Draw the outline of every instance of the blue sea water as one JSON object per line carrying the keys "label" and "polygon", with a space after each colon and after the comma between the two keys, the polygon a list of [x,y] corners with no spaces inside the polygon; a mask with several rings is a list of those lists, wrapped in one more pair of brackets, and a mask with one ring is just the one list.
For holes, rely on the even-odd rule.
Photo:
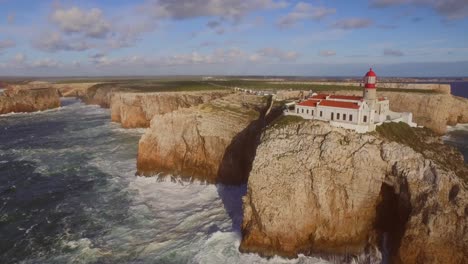
{"label": "blue sea water", "polygon": [[138,141],[143,131],[121,129],[119,125],[109,122],[109,110],[85,105],[74,99],[64,99],[62,108],[29,114],[15,114],[0,116],[0,264],[13,263],[327,263],[320,259],[302,256],[292,260],[278,258],[264,259],[255,254],[242,254],[237,250],[240,242],[241,196],[247,191],[245,186],[236,187],[180,182],[174,179],[159,181],[155,178],[135,177]]}
{"label": "blue sea water", "polygon": [[[464,155],[465,163],[468,163],[468,124],[459,124],[455,126],[448,127],[448,130],[446,134],[443,138],[445,143],[452,145],[459,149],[462,153]],[[461,97],[468,98],[468,82],[452,82],[451,85],[453,95]]]}

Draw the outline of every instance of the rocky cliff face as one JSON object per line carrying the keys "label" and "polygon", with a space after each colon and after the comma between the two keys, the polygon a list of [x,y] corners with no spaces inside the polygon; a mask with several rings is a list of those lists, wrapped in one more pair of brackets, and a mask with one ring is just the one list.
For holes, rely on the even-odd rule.
{"label": "rocky cliff face", "polygon": [[4,114],[14,112],[18,113],[21,112],[32,112],[45,110],[55,108],[60,106],[60,100],[58,92],[56,89],[49,88],[37,89],[15,89],[10,87],[10,88],[5,90],[0,96],[0,114]]}
{"label": "rocky cliff face", "polygon": [[[300,253],[357,254],[370,251],[377,246],[384,255],[388,251],[394,262],[413,263],[461,263],[467,260],[468,244],[467,214],[468,210],[466,184],[460,177],[468,177],[468,171],[460,155],[452,149],[436,141],[419,143],[428,147],[422,154],[403,144],[388,139],[386,133],[359,134],[332,127],[320,121],[294,121],[283,120],[265,131],[262,137],[248,182],[248,192],[244,199],[244,217],[242,227],[243,237],[240,249],[245,252],[256,252],[269,256],[276,254],[292,257]],[[443,160],[429,159],[433,155],[446,155]],[[413,141],[424,140],[412,133],[410,137]],[[386,128],[391,136],[394,128]]]}
{"label": "rocky cliff face", "polygon": [[441,134],[445,133],[448,125],[454,125],[458,123],[468,123],[468,99],[444,94],[431,94],[409,93],[402,93],[382,92],[378,94],[390,98],[390,109],[397,112],[413,112],[413,118],[418,125],[422,125],[431,129],[437,133]]}
{"label": "rocky cliff face", "polygon": [[139,145],[137,168],[140,175],[153,175],[157,173],[179,175],[183,177],[191,177],[212,183],[217,182],[236,184],[246,182],[251,163],[255,154],[256,144],[265,120],[264,115],[270,102],[266,97],[238,94],[233,94],[195,107],[183,109],[162,115],[156,115],[151,121],[151,126],[140,140]]}
{"label": "rocky cliff face", "polygon": [[[454,125],[458,123],[468,123],[468,99],[463,98],[450,95],[451,94],[425,93],[414,93],[392,92],[378,92],[378,95],[386,97],[390,100],[390,110],[397,112],[413,112],[413,120],[418,124],[429,128],[439,134],[445,134],[448,125]],[[356,91],[341,91],[331,93],[343,94],[362,95],[362,92]]]}
{"label": "rocky cliff face", "polygon": [[23,84],[6,85],[9,87],[16,90],[21,90],[25,89],[26,90],[42,88],[52,88],[58,90],[61,96],[68,97],[80,97],[86,95],[86,90],[99,83],[53,83],[42,81],[34,81]]}
{"label": "rocky cliff face", "polygon": [[173,92],[151,93],[141,93],[119,92],[112,95],[110,104],[112,121],[121,123],[124,128],[149,127],[151,119],[156,115],[159,115],[171,112],[181,108],[186,108],[202,104],[229,94],[229,91],[213,91],[209,92]]}

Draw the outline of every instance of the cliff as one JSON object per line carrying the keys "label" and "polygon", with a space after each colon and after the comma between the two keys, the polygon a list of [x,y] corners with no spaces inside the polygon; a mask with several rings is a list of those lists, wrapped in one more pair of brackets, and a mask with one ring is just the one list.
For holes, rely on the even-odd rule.
{"label": "cliff", "polygon": [[212,183],[219,182],[229,184],[237,184],[246,182],[261,130],[266,122],[265,114],[271,101],[264,97],[240,94],[232,94],[198,106],[184,109],[162,115],[156,115],[151,121],[151,125],[140,140],[139,145],[137,165],[139,175],[151,176],[157,173],[178,175],[182,177],[194,178]]}
{"label": "cliff", "polygon": [[159,115],[171,112],[181,108],[186,108],[202,104],[229,94],[229,91],[214,91],[208,92],[172,92],[150,93],[119,92],[112,95],[110,104],[112,121],[121,123],[124,128],[149,127],[151,119],[156,115]]}
{"label": "cliff", "polygon": [[[418,125],[430,128],[430,129],[439,134],[444,134],[447,129],[447,125],[454,125],[458,123],[468,123],[468,99],[454,96],[448,94],[432,93],[417,93],[413,92],[409,93],[401,92],[378,92],[378,96],[387,97],[390,101],[390,110],[397,112],[413,112],[413,119]],[[362,92],[356,91],[340,91],[338,92],[330,92],[333,93],[347,95],[362,95]]]}
{"label": "cliff", "polygon": [[[262,136],[249,178],[247,195],[243,199],[244,216],[242,227],[243,238],[240,247],[242,252],[255,252],[268,256],[276,254],[293,257],[300,253],[309,254],[318,253],[340,255],[355,255],[372,252],[374,248],[379,248],[383,255],[390,254],[393,262],[414,263],[460,263],[468,261],[468,232],[466,219],[468,212],[468,195],[466,188],[467,169],[460,154],[448,146],[442,144],[426,130],[414,130],[402,124],[390,124],[381,127],[379,133],[359,134],[332,127],[321,121],[302,121],[295,117],[283,117],[274,125],[269,127]],[[371,254],[378,259],[380,254]]]}
{"label": "cliff", "polygon": [[468,123],[468,99],[445,94],[406,93],[380,92],[378,95],[388,97],[390,101],[390,107],[392,111],[401,112],[412,112],[414,121],[420,125],[427,127],[439,134],[445,133],[448,125],[454,125],[458,123]]}
{"label": "cliff", "polygon": [[5,90],[0,95],[0,114],[4,114],[13,112],[17,113],[22,112],[30,112],[41,111],[49,109],[56,108],[60,106],[60,100],[59,95],[56,89],[49,88],[37,89],[15,89],[11,87]]}
{"label": "cliff", "polygon": [[8,85],[11,89],[20,90],[26,90],[42,88],[52,88],[58,90],[60,95],[64,97],[76,97],[85,96],[87,89],[99,83],[53,83],[42,81],[33,81],[23,84],[12,84]]}

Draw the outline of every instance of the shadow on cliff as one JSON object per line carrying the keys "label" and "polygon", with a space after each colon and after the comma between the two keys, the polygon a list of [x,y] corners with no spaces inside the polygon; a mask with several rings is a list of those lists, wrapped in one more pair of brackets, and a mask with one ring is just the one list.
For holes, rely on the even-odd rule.
{"label": "shadow on cliff", "polygon": [[[225,208],[232,220],[233,224],[233,230],[240,233],[241,229],[243,211],[242,210],[242,197],[246,194],[247,188],[247,183],[248,179],[260,140],[263,129],[274,120],[281,115],[282,111],[281,107],[272,108],[273,101],[271,97],[268,100],[267,106],[263,109],[259,109],[260,117],[254,121],[237,135],[233,139],[230,144],[226,149],[218,171],[217,181],[218,187],[218,193],[222,200]],[[271,108],[270,112],[267,111]]]}

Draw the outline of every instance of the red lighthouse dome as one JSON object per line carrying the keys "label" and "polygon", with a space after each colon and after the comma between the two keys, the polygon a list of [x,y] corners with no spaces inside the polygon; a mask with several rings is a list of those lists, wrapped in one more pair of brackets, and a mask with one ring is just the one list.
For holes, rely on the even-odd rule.
{"label": "red lighthouse dome", "polygon": [[371,89],[375,89],[376,87],[376,77],[377,77],[374,71],[373,71],[371,67],[370,69],[366,74],[364,78],[365,89],[366,88]]}

